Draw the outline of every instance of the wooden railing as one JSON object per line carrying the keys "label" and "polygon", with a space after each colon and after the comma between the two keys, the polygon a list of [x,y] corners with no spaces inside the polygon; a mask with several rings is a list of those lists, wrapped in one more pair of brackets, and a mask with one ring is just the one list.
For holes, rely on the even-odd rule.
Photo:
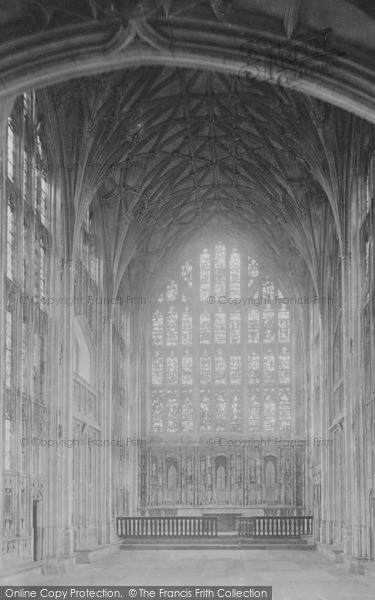
{"label": "wooden railing", "polygon": [[256,537],[298,537],[302,535],[313,535],[313,516],[307,516],[286,517],[278,516],[273,517],[251,517],[238,519],[238,533],[239,537],[247,538]]}
{"label": "wooden railing", "polygon": [[175,517],[117,517],[116,522],[117,534],[121,537],[217,537],[217,517],[191,517],[177,516]]}

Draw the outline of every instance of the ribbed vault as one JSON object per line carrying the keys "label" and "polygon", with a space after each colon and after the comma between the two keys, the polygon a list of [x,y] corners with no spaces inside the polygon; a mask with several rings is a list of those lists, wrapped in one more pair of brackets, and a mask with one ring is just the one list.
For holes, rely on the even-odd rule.
{"label": "ribbed vault", "polygon": [[93,201],[102,216],[98,225],[113,277],[108,283],[115,293],[132,258],[143,256],[148,278],[159,260],[162,264],[175,253],[184,239],[189,240],[205,231],[228,229],[251,237],[265,260],[292,282],[302,282],[308,272],[317,293],[320,285],[319,266],[328,230],[336,235],[343,254],[346,242],[343,210],[355,174],[364,170],[373,142],[372,126],[345,112],[291,90],[283,90],[265,83],[248,87],[238,78],[227,74],[178,68],[144,67],[94,78],[84,78],[49,88],[40,93],[41,106],[49,119],[44,129],[53,166],[61,168],[61,183],[67,198],[67,246],[73,248],[87,208]]}

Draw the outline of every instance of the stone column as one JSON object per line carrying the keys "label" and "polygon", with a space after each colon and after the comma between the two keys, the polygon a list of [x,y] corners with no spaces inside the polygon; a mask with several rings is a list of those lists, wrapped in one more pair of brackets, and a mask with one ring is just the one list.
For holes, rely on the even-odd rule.
{"label": "stone column", "polygon": [[[73,507],[73,483],[72,479],[73,449],[65,444],[48,452],[47,489],[47,526],[46,530],[47,544],[46,571],[51,572],[63,571],[75,562],[74,554],[74,530],[72,525]],[[70,440],[74,439],[73,424],[73,347],[72,343],[74,310],[73,306],[66,303],[53,304],[53,316],[51,320],[50,345],[51,354],[50,359],[53,370],[49,433],[51,439],[62,440]],[[53,296],[57,298],[74,298],[74,270],[72,260],[63,258],[61,263],[60,282],[55,278]]]}
{"label": "stone column", "polygon": [[102,441],[109,440],[99,449],[100,457],[99,463],[100,465],[99,483],[101,506],[100,512],[99,535],[98,540],[100,544],[112,543],[117,538],[116,533],[115,522],[112,513],[112,500],[113,494],[112,471],[112,447],[111,443],[112,437],[113,387],[112,383],[113,367],[113,342],[112,344],[113,313],[111,304],[104,304],[102,314],[99,320],[101,334],[99,334],[98,339],[97,357],[98,361],[97,368],[100,375],[98,383],[98,394],[101,399],[101,417]]}
{"label": "stone column", "polygon": [[[328,439],[330,436],[329,424],[330,420],[330,404],[331,400],[330,383],[330,379],[328,369],[328,360],[330,349],[330,337],[327,331],[328,323],[327,306],[322,316],[320,315],[318,306],[316,306],[316,313],[320,323],[320,364],[322,388],[321,393],[321,400],[322,404],[321,408],[322,430],[323,438]],[[325,544],[331,544],[333,541],[332,500],[332,471],[331,464],[330,449],[323,447],[321,459],[322,469],[322,489],[321,504],[322,510],[321,541]],[[328,293],[327,288],[324,293]]]}
{"label": "stone column", "polygon": [[[358,501],[358,484],[362,467],[360,455],[353,456],[357,452],[355,439],[356,433],[353,429],[353,415],[358,405],[358,391],[356,384],[356,369],[353,357],[353,319],[352,308],[357,302],[357,290],[352,290],[351,256],[349,248],[342,257],[342,316],[343,338],[342,344],[343,362],[343,385],[344,427],[343,434],[345,469],[344,494],[346,500],[343,517],[344,522],[343,541],[344,556],[358,555],[359,546],[358,531],[358,525],[361,519]],[[352,463],[354,458],[356,464]]]}

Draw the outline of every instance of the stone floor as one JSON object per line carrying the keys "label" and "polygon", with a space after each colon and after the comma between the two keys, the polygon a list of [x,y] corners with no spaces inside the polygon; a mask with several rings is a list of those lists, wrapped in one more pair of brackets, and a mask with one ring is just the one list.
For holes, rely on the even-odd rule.
{"label": "stone floor", "polygon": [[[114,585],[149,586],[186,585],[209,586],[227,585],[246,586],[273,585],[273,600],[375,600],[375,580],[347,574],[331,563],[316,551],[285,551],[266,550],[262,551],[250,550],[181,550],[177,551],[165,550],[149,551],[119,551],[97,563],[78,565],[67,574],[38,576],[29,574],[27,585],[76,585],[107,586]],[[11,585],[18,585],[27,583],[14,580]]]}

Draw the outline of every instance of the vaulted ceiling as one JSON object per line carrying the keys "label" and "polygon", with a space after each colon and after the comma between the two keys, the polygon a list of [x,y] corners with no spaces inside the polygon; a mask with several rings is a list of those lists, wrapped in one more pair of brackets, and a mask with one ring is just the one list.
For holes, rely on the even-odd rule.
{"label": "vaulted ceiling", "polygon": [[[153,273],[156,263],[163,264],[184,243],[197,236],[224,229],[238,232],[252,241],[266,262],[296,282],[308,269],[317,288],[319,276],[317,269],[326,250],[327,231],[334,233],[339,243],[343,244],[346,199],[355,173],[366,168],[367,157],[373,145],[373,129],[371,125],[341,110],[292,90],[284,90],[266,83],[249,86],[239,78],[221,73],[166,67],[141,67],[124,72],[80,79],[48,88],[39,94],[43,118],[45,139],[49,141],[49,167],[59,173],[67,202],[68,240],[72,246],[87,208],[93,201],[101,215],[102,235],[114,277],[113,284],[116,289],[133,257],[147,257],[147,273]],[[284,273],[292,258],[294,268]]]}
{"label": "vaulted ceiling", "polygon": [[[317,290],[320,283],[319,263],[326,247],[327,232],[333,232],[342,250],[345,245],[345,206],[355,173],[363,172],[374,141],[373,126],[358,117],[363,116],[375,122],[373,52],[375,44],[375,23],[372,9],[364,1],[322,0],[232,0],[191,0],[126,1],[89,0],[83,2],[38,0],[19,1],[0,8],[3,29],[0,59],[3,67],[0,95],[15,94],[26,86],[38,88],[51,168],[58,169],[67,202],[67,240],[73,245],[87,207],[93,202],[101,216],[99,228],[114,277],[111,283],[116,291],[129,264],[138,269],[141,263],[151,282],[155,268],[176,252],[183,242],[224,227],[252,239],[267,261],[295,286],[308,271]],[[323,57],[315,49],[324,45]],[[329,74],[326,65],[335,66]],[[302,68],[308,58],[309,69]]]}

